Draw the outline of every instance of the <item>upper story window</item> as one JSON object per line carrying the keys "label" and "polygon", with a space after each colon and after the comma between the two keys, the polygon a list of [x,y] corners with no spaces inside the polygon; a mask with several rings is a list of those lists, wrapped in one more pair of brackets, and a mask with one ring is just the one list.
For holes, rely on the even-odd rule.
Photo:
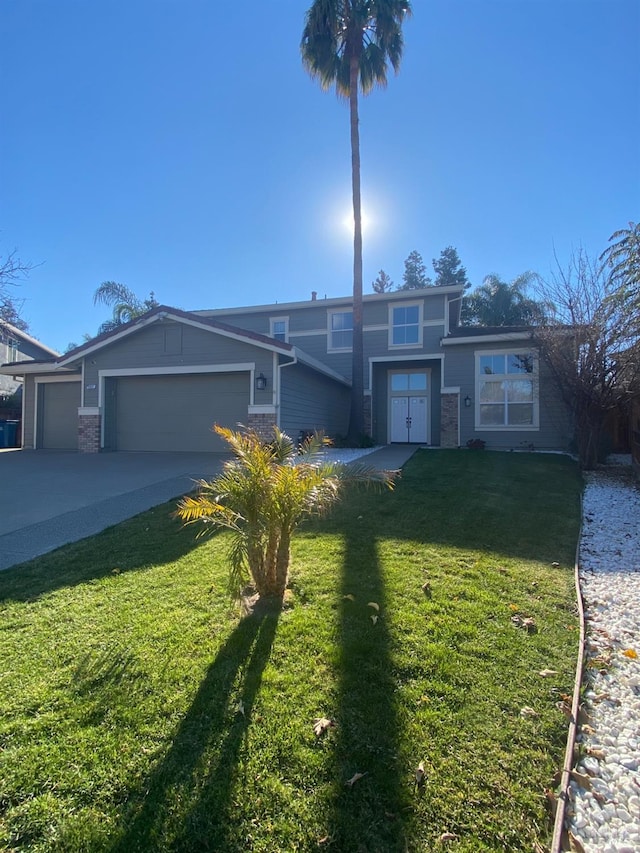
{"label": "upper story window", "polygon": [[328,350],[347,350],[352,348],[353,338],[353,311],[331,311],[328,316],[329,335],[328,346]]}
{"label": "upper story window", "polygon": [[8,362],[13,363],[18,361],[19,351],[19,345],[18,341],[12,338],[8,338],[7,344],[7,348]]}
{"label": "upper story window", "polygon": [[421,313],[421,304],[416,302],[411,304],[395,305],[390,306],[390,329],[389,346],[420,346],[422,342]]}
{"label": "upper story window", "polygon": [[532,352],[502,352],[500,353],[476,353],[477,375],[477,395],[476,424],[477,428],[496,429],[509,429],[538,428],[537,360]]}
{"label": "upper story window", "polygon": [[288,317],[272,317],[270,320],[270,336],[282,342],[288,342],[289,327],[289,321]]}

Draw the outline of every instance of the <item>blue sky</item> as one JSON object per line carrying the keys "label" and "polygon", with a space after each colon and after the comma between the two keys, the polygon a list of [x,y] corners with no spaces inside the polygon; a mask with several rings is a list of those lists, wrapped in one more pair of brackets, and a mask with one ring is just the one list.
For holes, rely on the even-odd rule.
{"label": "blue sky", "polygon": [[[351,209],[348,106],[312,81],[301,66],[299,44],[308,0],[221,2],[206,0],[3,0],[1,9],[0,248],[3,255],[15,247],[22,258],[38,265],[16,292],[33,334],[58,350],[96,330],[109,309],[93,306],[93,292],[104,279],[122,282],[143,298],[153,289],[158,300],[187,310],[307,299],[313,289],[323,298],[351,292],[352,247],[346,220]],[[413,0],[414,15],[405,25],[405,52],[400,74],[361,102],[362,201],[370,222],[364,241],[365,293],[381,267],[400,283],[405,257],[416,248],[428,264],[448,245],[455,245],[474,285],[492,271],[509,280],[529,268],[545,275],[580,245],[595,255],[604,249],[611,232],[640,217],[640,1],[627,0]]]}

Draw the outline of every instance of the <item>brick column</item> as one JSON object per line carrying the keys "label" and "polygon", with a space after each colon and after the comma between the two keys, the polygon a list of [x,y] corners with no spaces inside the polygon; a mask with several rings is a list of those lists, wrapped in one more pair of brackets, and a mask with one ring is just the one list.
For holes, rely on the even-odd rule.
{"label": "brick column", "polygon": [[373,435],[372,424],[372,398],[370,394],[366,394],[364,397],[363,418],[365,435],[371,436]]}
{"label": "brick column", "polygon": [[247,425],[248,429],[254,431],[263,441],[270,441],[274,438],[273,428],[276,424],[276,415],[275,406],[250,406],[248,412]]}
{"label": "brick column", "polygon": [[459,392],[453,393],[445,393],[441,394],[441,412],[440,445],[443,448],[455,448],[459,446]]}
{"label": "brick column", "polygon": [[101,428],[101,418],[99,408],[88,408],[79,409],[78,416],[78,448],[79,452],[88,453],[98,453],[100,450]]}

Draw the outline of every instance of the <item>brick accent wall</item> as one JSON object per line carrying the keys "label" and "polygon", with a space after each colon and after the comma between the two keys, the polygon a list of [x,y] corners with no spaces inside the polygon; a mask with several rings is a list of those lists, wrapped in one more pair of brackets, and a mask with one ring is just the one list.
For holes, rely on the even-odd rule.
{"label": "brick accent wall", "polygon": [[440,444],[442,448],[453,448],[458,447],[459,438],[458,434],[459,430],[459,393],[446,393],[441,395],[441,417]]}
{"label": "brick accent wall", "polygon": [[364,431],[366,435],[371,436],[373,435],[372,422],[372,399],[371,395],[365,395],[364,400],[364,408],[363,412],[364,424]]}
{"label": "brick accent wall", "polygon": [[275,414],[254,414],[250,413],[248,416],[248,421],[247,425],[249,429],[255,431],[263,440],[268,441],[273,440],[273,428],[276,423],[276,419]]}
{"label": "brick accent wall", "polygon": [[79,415],[78,420],[78,451],[85,453],[96,453],[100,451],[100,415]]}

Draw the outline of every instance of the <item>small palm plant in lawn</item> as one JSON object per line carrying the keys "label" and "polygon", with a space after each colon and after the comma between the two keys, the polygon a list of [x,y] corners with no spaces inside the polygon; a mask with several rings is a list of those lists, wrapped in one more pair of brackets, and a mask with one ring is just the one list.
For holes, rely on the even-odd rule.
{"label": "small palm plant in lawn", "polygon": [[234,533],[229,558],[229,589],[234,598],[240,598],[249,574],[259,598],[282,599],[288,582],[291,538],[296,528],[305,518],[326,513],[340,498],[345,487],[355,484],[393,488],[395,472],[384,472],[356,463],[345,465],[328,462],[322,453],[328,443],[320,433],[309,437],[299,448],[290,437],[274,426],[274,439],[267,443],[251,430],[240,432],[216,425],[213,430],[225,440],[234,454],[233,458],[225,462],[222,473],[211,481],[199,480],[197,495],[182,497],[175,514],[185,522],[203,524],[201,535],[221,527]]}

